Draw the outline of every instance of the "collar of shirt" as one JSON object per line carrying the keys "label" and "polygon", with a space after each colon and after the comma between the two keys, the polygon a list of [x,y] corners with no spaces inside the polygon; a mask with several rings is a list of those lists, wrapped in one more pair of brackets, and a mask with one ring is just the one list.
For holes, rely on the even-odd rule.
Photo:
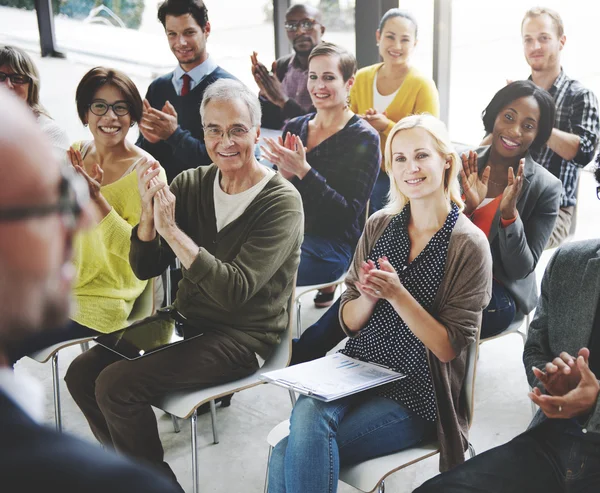
{"label": "collar of shirt", "polygon": [[44,413],[45,397],[43,387],[37,380],[30,376],[21,372],[17,375],[12,369],[6,368],[0,368],[0,390],[8,397],[32,419],[40,424],[44,419]]}
{"label": "collar of shirt", "polygon": [[[564,68],[563,70],[562,66],[559,74],[548,91],[553,97],[562,87],[565,84],[569,81],[569,79],[564,72]],[[528,80],[532,81],[532,77],[531,74],[528,78]]]}
{"label": "collar of shirt", "polygon": [[183,85],[183,80],[180,78],[185,74],[189,75],[191,79],[190,84],[190,90],[193,90],[203,79],[217,68],[217,65],[213,58],[209,57],[202,63],[188,72],[185,72],[179,65],[175,68],[172,79],[173,86],[178,95],[180,96]]}

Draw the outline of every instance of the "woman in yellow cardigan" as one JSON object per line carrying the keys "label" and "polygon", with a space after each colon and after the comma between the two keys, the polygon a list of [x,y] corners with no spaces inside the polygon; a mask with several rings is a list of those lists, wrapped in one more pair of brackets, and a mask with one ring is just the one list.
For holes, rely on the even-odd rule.
{"label": "woman in yellow cardigan", "polygon": [[[381,139],[381,149],[384,149],[387,136],[397,121],[412,114],[428,113],[439,117],[439,95],[433,80],[418,72],[410,63],[410,57],[417,43],[417,23],[413,15],[406,11],[396,8],[387,11],[380,20],[376,36],[379,52],[384,62],[363,68],[357,72],[350,94],[350,109],[364,118],[378,131]],[[389,190],[389,179],[386,173],[380,172],[370,200],[371,213],[381,209],[386,203]]]}
{"label": "woman in yellow cardigan", "polygon": [[24,355],[63,341],[116,331],[125,327],[135,301],[145,289],[147,282],[136,278],[129,264],[130,239],[132,228],[140,221],[141,203],[138,191],[136,167],[152,157],[125,138],[131,126],[141,121],[143,108],[142,99],[134,83],[122,72],[97,66],[88,72],[79,83],[76,94],[77,110],[82,123],[89,128],[93,136],[93,141],[75,143],[68,151],[68,156],[75,169],[86,181],[98,214],[98,224],[92,229],[79,234],[74,241],[73,262],[76,270],[74,286],[75,306],[68,326],[35,337],[11,351],[11,360],[15,361]]}

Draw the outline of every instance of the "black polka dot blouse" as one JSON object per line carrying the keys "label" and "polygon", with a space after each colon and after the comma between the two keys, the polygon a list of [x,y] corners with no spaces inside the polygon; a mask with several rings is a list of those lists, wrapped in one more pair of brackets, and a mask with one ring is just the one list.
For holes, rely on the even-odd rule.
{"label": "black polka dot blouse", "polygon": [[[427,421],[435,421],[437,414],[433,385],[424,345],[412,332],[387,300],[378,301],[371,317],[359,336],[348,341],[342,353],[361,360],[380,364],[407,375],[406,378],[382,387],[378,391],[378,395],[396,400]],[[398,274],[403,285],[426,310],[430,310],[444,275],[450,237],[459,214],[457,206],[453,204],[443,226],[431,239],[423,250],[412,262],[408,262],[410,243],[407,229],[410,216],[410,204],[407,204],[399,214],[392,220],[376,243],[368,258],[376,263],[379,258],[386,256]]]}

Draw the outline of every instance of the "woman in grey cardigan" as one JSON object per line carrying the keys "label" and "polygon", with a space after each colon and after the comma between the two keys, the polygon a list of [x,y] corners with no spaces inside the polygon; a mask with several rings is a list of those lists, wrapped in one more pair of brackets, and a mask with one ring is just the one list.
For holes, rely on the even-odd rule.
{"label": "woman in grey cardigan", "polygon": [[461,394],[465,373],[467,346],[476,341],[482,311],[491,297],[491,258],[485,236],[461,212],[462,206],[457,179],[460,160],[450,143],[444,124],[429,114],[406,117],[394,126],[386,143],[385,168],[392,182],[390,205],[369,218],[356,250],[340,309],[340,323],[350,339],[342,352],[349,356],[387,366],[406,375],[403,380],[328,403],[301,395],[292,413],[289,436],[274,447],[269,469],[269,489],[270,493],[319,492],[336,492],[340,466],[395,452],[436,436],[441,445],[441,471],[464,462],[464,452],[468,444],[466,406]]}
{"label": "woman in grey cardigan", "polygon": [[465,200],[464,212],[488,237],[492,253],[494,278],[492,299],[484,311],[481,332],[482,339],[498,334],[507,328],[513,320],[517,311],[523,314],[529,313],[537,304],[537,291],[535,268],[554,227],[558,212],[562,187],[560,180],[532,159],[528,149],[544,146],[551,134],[554,120],[555,105],[551,95],[530,81],[516,81],[498,91],[482,114],[486,132],[491,135],[491,144],[462,155],[463,167],[461,174]]}

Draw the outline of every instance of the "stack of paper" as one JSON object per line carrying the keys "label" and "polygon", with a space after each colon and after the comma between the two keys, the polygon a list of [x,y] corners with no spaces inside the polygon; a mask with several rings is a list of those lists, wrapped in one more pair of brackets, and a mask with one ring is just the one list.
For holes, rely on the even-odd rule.
{"label": "stack of paper", "polygon": [[322,358],[283,369],[262,374],[259,378],[266,381],[327,402],[403,378],[405,375],[399,373],[378,365],[361,361],[344,355],[339,352]]}

